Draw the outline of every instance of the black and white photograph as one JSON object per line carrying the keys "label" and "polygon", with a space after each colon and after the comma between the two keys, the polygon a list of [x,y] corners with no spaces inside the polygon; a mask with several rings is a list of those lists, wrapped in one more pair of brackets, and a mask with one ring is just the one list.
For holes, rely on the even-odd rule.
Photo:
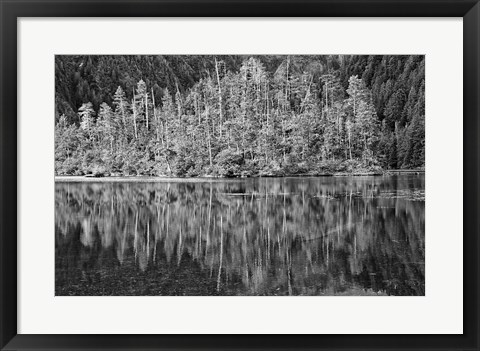
{"label": "black and white photograph", "polygon": [[55,296],[425,296],[425,55],[257,55],[55,55]]}

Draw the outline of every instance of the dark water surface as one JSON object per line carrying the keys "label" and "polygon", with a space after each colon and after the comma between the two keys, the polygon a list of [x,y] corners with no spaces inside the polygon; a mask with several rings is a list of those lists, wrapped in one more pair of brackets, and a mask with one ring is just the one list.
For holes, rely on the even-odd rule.
{"label": "dark water surface", "polygon": [[55,183],[55,289],[56,295],[375,295],[425,295],[425,176],[412,175],[361,177],[268,178],[160,183]]}

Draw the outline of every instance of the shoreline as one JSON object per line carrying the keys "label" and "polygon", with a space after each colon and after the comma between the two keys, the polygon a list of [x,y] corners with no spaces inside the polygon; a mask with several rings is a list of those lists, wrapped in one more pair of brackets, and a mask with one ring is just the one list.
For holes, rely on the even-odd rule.
{"label": "shoreline", "polygon": [[389,170],[382,173],[377,172],[361,173],[348,173],[326,174],[304,174],[280,176],[266,176],[244,177],[215,177],[211,176],[195,177],[186,177],[154,176],[105,176],[99,177],[91,176],[55,176],[55,183],[82,183],[86,182],[97,183],[126,183],[130,182],[134,183],[141,182],[147,183],[164,182],[188,182],[192,183],[207,182],[239,182],[248,179],[275,178],[300,178],[323,177],[375,177],[388,175],[403,174],[424,174],[424,170],[397,170],[399,171]]}

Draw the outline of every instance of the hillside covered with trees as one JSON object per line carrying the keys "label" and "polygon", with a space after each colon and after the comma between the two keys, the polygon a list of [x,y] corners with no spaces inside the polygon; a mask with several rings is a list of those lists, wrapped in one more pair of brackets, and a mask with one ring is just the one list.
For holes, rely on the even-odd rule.
{"label": "hillside covered with trees", "polygon": [[55,108],[55,170],[57,175],[98,175],[251,176],[378,172],[385,169],[420,168],[425,167],[425,56],[312,56],[127,56],[86,56],[56,56]]}

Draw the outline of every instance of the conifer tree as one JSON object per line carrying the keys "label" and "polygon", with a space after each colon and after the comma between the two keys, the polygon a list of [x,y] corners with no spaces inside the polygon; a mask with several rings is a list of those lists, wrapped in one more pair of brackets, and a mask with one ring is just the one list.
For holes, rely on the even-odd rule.
{"label": "conifer tree", "polygon": [[93,108],[93,106],[91,102],[87,102],[89,103],[85,103],[79,108],[78,112],[80,119],[80,125],[83,131],[84,130],[91,138],[91,134],[94,126],[94,118],[95,112]]}
{"label": "conifer tree", "polygon": [[128,108],[128,104],[124,90],[119,85],[113,97],[113,105],[115,108],[115,114],[116,124],[123,129],[123,133],[127,136],[128,132],[127,133]]}

